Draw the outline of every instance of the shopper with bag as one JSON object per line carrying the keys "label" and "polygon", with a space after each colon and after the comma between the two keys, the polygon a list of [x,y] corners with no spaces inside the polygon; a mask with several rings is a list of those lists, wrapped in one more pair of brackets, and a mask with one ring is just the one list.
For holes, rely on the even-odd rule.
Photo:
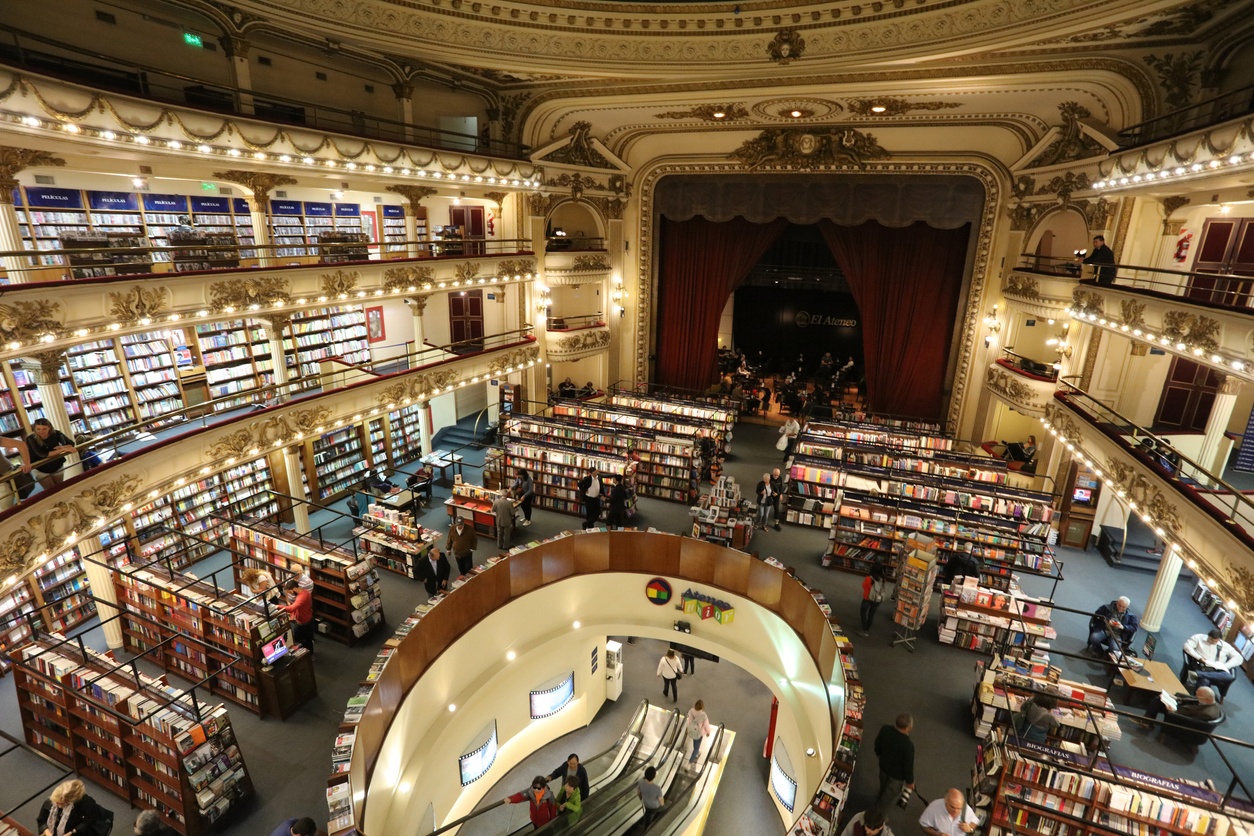
{"label": "shopper with bag", "polygon": [[795,418],[790,417],[780,429],[781,440],[776,445],[777,449],[783,451],[783,459],[785,463],[792,454],[796,439],[800,432],[800,425]]}
{"label": "shopper with bag", "polygon": [[710,734],[710,726],[708,716],[704,709],[704,701],[699,699],[687,713],[688,735],[692,745],[691,752],[688,762],[688,769],[695,772],[698,758],[700,754],[703,739]]}
{"label": "shopper with bag", "polygon": [[871,565],[870,572],[864,579],[862,585],[862,599],[860,611],[861,636],[869,636],[869,630],[875,613],[880,603],[884,600],[886,583],[883,564],[876,562]]}
{"label": "shopper with bag", "polygon": [[672,697],[672,702],[677,702],[677,682],[682,678],[681,663],[674,649],[668,649],[666,655],[661,658],[657,670],[657,675],[663,679],[663,697],[669,692]]}

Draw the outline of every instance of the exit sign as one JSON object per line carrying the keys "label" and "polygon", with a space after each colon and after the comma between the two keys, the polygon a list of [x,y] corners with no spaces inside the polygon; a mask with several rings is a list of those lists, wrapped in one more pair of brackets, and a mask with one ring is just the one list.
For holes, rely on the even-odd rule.
{"label": "exit sign", "polygon": [[201,36],[190,32],[183,32],[183,41],[188,45],[199,48],[203,48],[203,42]]}

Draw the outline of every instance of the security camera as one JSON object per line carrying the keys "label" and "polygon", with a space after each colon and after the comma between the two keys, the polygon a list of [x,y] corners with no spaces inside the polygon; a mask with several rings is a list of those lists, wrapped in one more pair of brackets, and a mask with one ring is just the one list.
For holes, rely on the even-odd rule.
{"label": "security camera", "polygon": [[412,306],[415,302],[411,299],[407,298],[404,299],[404,304],[408,306]]}

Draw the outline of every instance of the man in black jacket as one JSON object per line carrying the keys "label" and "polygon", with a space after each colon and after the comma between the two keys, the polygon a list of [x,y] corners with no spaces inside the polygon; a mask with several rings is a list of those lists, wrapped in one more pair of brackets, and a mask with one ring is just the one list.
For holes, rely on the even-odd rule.
{"label": "man in black jacket", "polygon": [[601,483],[598,474],[593,470],[588,470],[578,484],[579,494],[583,505],[585,520],[583,529],[590,529],[597,525],[601,511],[600,495],[601,489]]}
{"label": "man in black jacket", "polygon": [[893,726],[883,725],[874,742],[874,750],[879,762],[879,791],[876,804],[882,810],[888,809],[905,787],[914,788],[914,763],[915,747],[909,736],[913,727],[913,719],[910,714],[902,713],[897,716]]}
{"label": "man in black jacket", "polygon": [[447,559],[440,551],[437,546],[432,545],[428,555],[418,558],[415,567],[415,574],[423,583],[429,597],[435,595],[439,592],[447,590],[451,569]]}
{"label": "man in black jacket", "polygon": [[590,793],[589,778],[586,769],[581,763],[577,754],[571,753],[563,765],[554,770],[549,776],[550,780],[559,780],[564,782],[569,775],[577,777],[579,786],[581,803],[585,803]]}
{"label": "man in black jacket", "polygon": [[1106,244],[1104,236],[1098,235],[1093,238],[1093,250],[1081,260],[1083,264],[1096,265],[1094,269],[1097,284],[1103,286],[1113,285],[1117,271],[1115,267],[1106,265],[1114,265],[1115,259],[1113,252]]}

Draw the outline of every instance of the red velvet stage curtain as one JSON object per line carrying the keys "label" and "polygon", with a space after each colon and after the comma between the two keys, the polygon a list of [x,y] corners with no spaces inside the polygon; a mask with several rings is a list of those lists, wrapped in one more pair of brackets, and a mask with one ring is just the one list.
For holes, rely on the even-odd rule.
{"label": "red velvet stage curtain", "polygon": [[754,224],[740,217],[720,224],[698,216],[680,223],[663,217],[661,222],[655,382],[668,386],[704,390],[717,380],[717,337],[720,318],[728,297],[787,227],[787,220],[778,219],[766,224]]}
{"label": "red velvet stage curtain", "polygon": [[853,227],[843,227],[822,219],[818,224],[831,251],[845,275],[862,317],[868,408],[874,412],[932,420],[942,419],[943,391],[951,335],[959,301],[971,224],[955,229],[937,229],[920,222],[901,228],[886,227],[872,221]]}

